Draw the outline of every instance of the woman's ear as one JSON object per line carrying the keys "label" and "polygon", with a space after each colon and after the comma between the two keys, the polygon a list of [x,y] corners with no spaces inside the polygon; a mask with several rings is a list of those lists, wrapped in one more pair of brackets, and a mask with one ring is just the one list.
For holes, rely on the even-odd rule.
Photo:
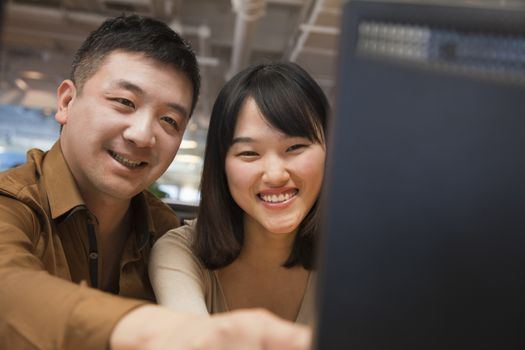
{"label": "woman's ear", "polygon": [[68,79],[63,81],[60,85],[57,90],[57,111],[55,115],[55,119],[62,125],[66,124],[71,106],[72,101],[75,99],[77,91],[75,85],[71,80]]}

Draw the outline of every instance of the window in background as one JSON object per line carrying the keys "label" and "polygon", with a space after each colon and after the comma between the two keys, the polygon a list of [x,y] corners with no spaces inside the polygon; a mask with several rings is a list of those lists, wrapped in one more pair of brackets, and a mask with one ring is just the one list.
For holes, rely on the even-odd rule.
{"label": "window in background", "polygon": [[[47,108],[33,108],[10,104],[0,104],[0,172],[25,162],[27,151],[32,148],[38,148],[44,150],[50,149],[59,136],[60,126],[54,119],[55,111]],[[175,159],[166,172],[152,187],[153,192],[164,199],[167,203],[194,206],[199,203],[199,185],[202,168],[202,156],[204,148],[206,131],[190,122],[178,153]]]}
{"label": "window in background", "polygon": [[0,171],[2,171],[25,162],[27,151],[32,148],[39,148],[45,150],[49,149],[58,137],[60,128],[59,124],[52,117],[55,111],[47,110],[42,110],[15,105],[0,104]]}

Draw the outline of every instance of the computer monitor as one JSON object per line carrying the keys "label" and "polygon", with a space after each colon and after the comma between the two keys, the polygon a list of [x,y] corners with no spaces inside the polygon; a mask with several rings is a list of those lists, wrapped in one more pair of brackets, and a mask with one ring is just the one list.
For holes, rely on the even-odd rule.
{"label": "computer monitor", "polygon": [[345,349],[525,349],[525,1],[375,1],[355,0],[344,3],[335,114],[329,136],[327,171],[323,193],[324,216],[319,265],[318,294],[318,317],[314,337],[314,348],[320,350]]}

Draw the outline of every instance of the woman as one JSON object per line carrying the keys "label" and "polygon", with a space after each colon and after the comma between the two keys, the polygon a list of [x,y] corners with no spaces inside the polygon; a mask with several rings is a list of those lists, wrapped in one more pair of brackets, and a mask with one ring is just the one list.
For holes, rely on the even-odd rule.
{"label": "woman", "polygon": [[266,308],[285,319],[306,324],[312,322],[314,281],[313,268],[313,255],[319,228],[319,215],[318,200],[324,174],[325,154],[325,134],[328,105],[325,95],[309,74],[296,64],[280,62],[255,65],[239,73],[223,87],[214,105],[209,125],[201,184],[201,198],[197,221],[170,231],[159,240],[153,248],[150,267],[150,278],[159,303],[179,311],[202,314],[257,307]]}

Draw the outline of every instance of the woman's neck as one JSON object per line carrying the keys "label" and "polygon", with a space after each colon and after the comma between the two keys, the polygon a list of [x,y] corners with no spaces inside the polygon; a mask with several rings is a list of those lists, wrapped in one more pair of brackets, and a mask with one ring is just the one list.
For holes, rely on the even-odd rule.
{"label": "woman's neck", "polygon": [[282,267],[283,263],[287,260],[293,247],[296,232],[286,233],[275,233],[267,231],[264,227],[245,219],[244,228],[244,241],[242,250],[238,258],[239,262],[261,269],[267,269],[271,268]]}

